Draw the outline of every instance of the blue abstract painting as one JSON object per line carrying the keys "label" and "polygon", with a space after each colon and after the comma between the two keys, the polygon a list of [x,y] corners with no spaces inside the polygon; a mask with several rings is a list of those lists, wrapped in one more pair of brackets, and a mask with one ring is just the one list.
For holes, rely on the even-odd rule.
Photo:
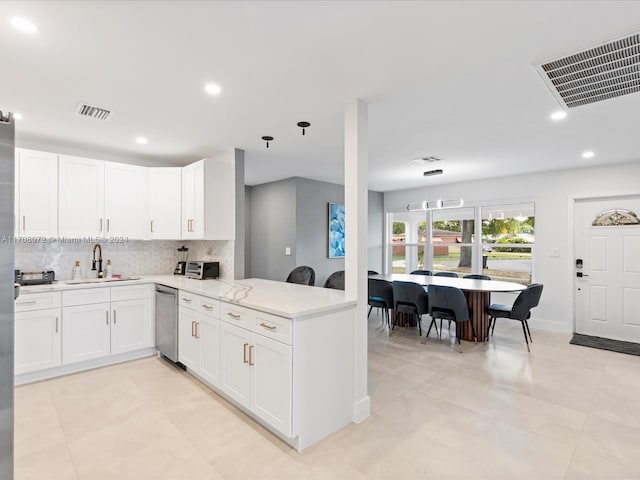
{"label": "blue abstract painting", "polygon": [[328,240],[329,244],[329,258],[340,258],[345,256],[345,204],[329,203],[329,236]]}

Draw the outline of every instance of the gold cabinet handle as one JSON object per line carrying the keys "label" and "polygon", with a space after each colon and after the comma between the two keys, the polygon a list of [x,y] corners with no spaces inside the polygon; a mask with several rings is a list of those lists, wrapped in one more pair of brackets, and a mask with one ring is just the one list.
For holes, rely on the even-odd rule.
{"label": "gold cabinet handle", "polygon": [[22,220],[22,222],[23,226],[22,224],[23,233],[26,229],[26,217],[27,216],[23,215]]}
{"label": "gold cabinet handle", "polygon": [[201,322],[196,322],[195,325],[195,338],[200,338],[199,333],[199,323]]}
{"label": "gold cabinet handle", "polygon": [[154,233],[154,222],[152,219],[150,222],[150,232],[153,233]]}
{"label": "gold cabinet handle", "polygon": [[197,322],[193,321],[192,322],[192,326],[191,333],[192,337],[195,337],[195,332],[194,334],[195,328],[195,323]]}
{"label": "gold cabinet handle", "polygon": [[248,363],[247,358],[247,349],[248,343],[244,343],[243,348],[243,363]]}
{"label": "gold cabinet handle", "polygon": [[99,232],[102,232],[103,228],[103,220],[101,217],[99,220]]}
{"label": "gold cabinet handle", "polygon": [[192,300],[188,298],[184,297],[183,296],[182,300],[187,303],[192,303]]}
{"label": "gold cabinet handle", "polygon": [[250,346],[249,347],[249,366],[251,366],[255,365],[252,361],[252,354],[254,346],[252,345]]}
{"label": "gold cabinet handle", "polygon": [[109,312],[108,310],[104,313],[106,313],[106,325],[109,325]]}
{"label": "gold cabinet handle", "polygon": [[267,329],[272,330],[276,330],[277,328],[277,326],[270,325],[264,322],[263,322],[259,325]]}
{"label": "gold cabinet handle", "polygon": [[228,312],[227,315],[233,318],[237,319],[241,318],[241,315],[237,314],[235,314],[232,312]]}
{"label": "gold cabinet handle", "polygon": [[55,332],[58,333],[59,329],[59,317],[56,317]]}
{"label": "gold cabinet handle", "polygon": [[116,311],[114,308],[113,313],[113,323],[116,324]]}
{"label": "gold cabinet handle", "polygon": [[202,304],[201,306],[206,309],[210,311],[213,309],[213,306],[211,306],[206,304]]}
{"label": "gold cabinet handle", "polygon": [[16,302],[16,305],[29,305],[36,304],[37,302],[36,300],[33,300],[29,301],[24,301]]}

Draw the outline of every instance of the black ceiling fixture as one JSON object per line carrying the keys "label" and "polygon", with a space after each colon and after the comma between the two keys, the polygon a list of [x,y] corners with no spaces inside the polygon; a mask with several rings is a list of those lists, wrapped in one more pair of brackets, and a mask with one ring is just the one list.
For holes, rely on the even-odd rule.
{"label": "black ceiling fixture", "polygon": [[305,129],[309,127],[311,125],[309,122],[305,121],[301,121],[297,123],[298,128],[299,127],[302,128],[302,135],[305,135]]}
{"label": "black ceiling fixture", "polygon": [[423,176],[430,176],[443,174],[443,170],[441,169],[434,169],[436,170],[432,170],[423,172]]}
{"label": "black ceiling fixture", "polygon": [[261,136],[262,140],[266,142],[266,148],[269,148],[269,142],[274,140],[275,139],[271,136]]}

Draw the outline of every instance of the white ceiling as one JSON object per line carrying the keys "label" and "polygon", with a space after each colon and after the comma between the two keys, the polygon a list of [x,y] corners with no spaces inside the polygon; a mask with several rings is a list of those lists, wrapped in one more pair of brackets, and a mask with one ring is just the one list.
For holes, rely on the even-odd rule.
{"label": "white ceiling", "polygon": [[[234,146],[246,150],[246,183],[257,184],[294,175],[342,183],[343,107],[358,96],[369,103],[370,188],[382,191],[519,173],[635,161],[640,160],[640,93],[572,110],[562,123],[551,123],[548,115],[559,107],[532,65],[640,30],[640,2],[326,2],[153,2],[0,2],[0,109],[19,111],[25,117],[18,125],[18,143],[44,143],[175,164],[184,164]],[[113,118],[104,123],[75,116],[76,104],[82,101],[113,109]],[[12,16],[26,16],[40,27],[37,35],[25,36],[8,25]],[[429,168],[417,164],[411,159],[428,155],[440,155],[446,161]],[[223,91],[219,97],[208,97],[202,90],[206,81],[219,83]],[[433,168],[444,168],[443,176],[424,179],[421,172]],[[303,138],[296,122],[307,119],[312,125]],[[596,151],[596,157],[585,161],[580,155],[586,148]],[[133,142],[138,134],[150,138],[146,147]],[[276,137],[267,151],[261,135]]]}

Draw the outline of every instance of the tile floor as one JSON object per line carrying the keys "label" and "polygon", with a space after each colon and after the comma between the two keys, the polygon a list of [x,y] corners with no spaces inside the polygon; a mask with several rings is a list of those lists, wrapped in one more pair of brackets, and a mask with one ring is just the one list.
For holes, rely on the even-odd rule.
{"label": "tile floor", "polygon": [[486,346],[463,342],[461,354],[457,352],[445,328],[443,339],[420,344],[416,330],[399,329],[391,338],[380,324],[380,318],[372,316],[369,322],[369,381],[373,412],[361,425],[350,425],[300,455],[195,380],[155,357],[16,388],[16,480],[91,480],[360,479],[640,479],[640,358],[568,345],[569,336],[535,331],[531,354],[527,354],[519,324],[498,323],[494,339]]}

